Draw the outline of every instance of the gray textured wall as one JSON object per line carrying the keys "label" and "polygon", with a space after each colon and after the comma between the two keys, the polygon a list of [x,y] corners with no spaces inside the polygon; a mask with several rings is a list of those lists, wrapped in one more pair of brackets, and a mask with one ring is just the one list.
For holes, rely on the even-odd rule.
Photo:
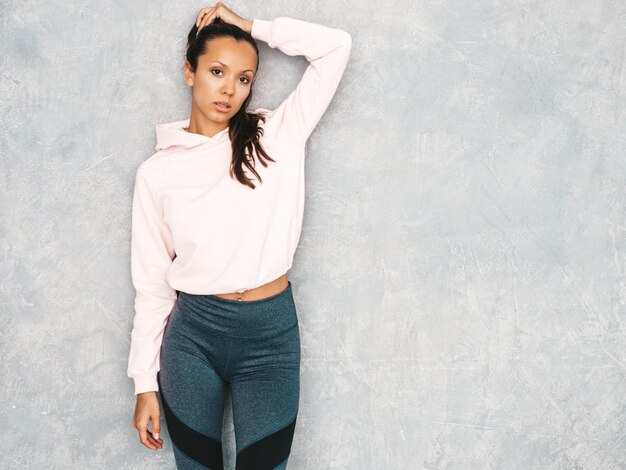
{"label": "gray textured wall", "polygon": [[[403,1],[391,2],[227,2],[245,18],[289,16],[342,28],[353,34],[353,55],[334,101],[308,143],[307,204],[300,248],[290,274],[299,311],[303,353],[301,406],[289,469],[626,469],[626,166],[625,69],[626,5],[620,1]],[[162,451],[143,448],[131,423],[134,406],[132,383],[126,376],[134,293],[129,274],[130,210],[135,169],[153,152],[155,124],[189,117],[189,91],[181,78],[184,39],[201,1],[53,2],[0,1],[0,176],[1,192],[0,467],[4,469],[175,468],[168,433]],[[290,58],[263,45],[260,81],[253,104],[275,106],[292,90],[306,66],[305,58]],[[228,462],[233,463],[232,420],[228,410],[224,428]]]}

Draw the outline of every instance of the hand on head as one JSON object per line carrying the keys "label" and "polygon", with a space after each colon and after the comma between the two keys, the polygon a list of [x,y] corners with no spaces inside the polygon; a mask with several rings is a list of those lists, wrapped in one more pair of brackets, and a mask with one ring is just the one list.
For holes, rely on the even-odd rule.
{"label": "hand on head", "polygon": [[215,18],[219,18],[223,21],[227,23],[233,24],[250,33],[251,21],[241,17],[231,10],[222,2],[217,2],[215,5],[200,9],[196,18],[196,25],[199,31],[204,27],[210,24]]}

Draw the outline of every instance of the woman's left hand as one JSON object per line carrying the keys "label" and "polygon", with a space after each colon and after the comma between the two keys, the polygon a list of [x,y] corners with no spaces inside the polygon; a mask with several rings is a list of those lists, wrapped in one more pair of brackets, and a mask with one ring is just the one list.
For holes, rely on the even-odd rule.
{"label": "woman's left hand", "polygon": [[198,14],[196,20],[196,25],[199,30],[211,23],[214,18],[218,17],[224,21],[235,25],[249,33],[251,32],[252,21],[239,16],[231,10],[222,2],[218,2],[213,6],[211,6],[201,9]]}

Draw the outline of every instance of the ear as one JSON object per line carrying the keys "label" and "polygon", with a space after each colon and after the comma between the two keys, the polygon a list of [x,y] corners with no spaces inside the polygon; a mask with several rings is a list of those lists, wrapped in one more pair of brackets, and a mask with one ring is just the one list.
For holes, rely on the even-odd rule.
{"label": "ear", "polygon": [[192,87],[194,83],[194,79],[195,75],[193,71],[191,70],[191,66],[187,60],[185,60],[184,67],[184,72],[185,82],[186,82],[188,86]]}

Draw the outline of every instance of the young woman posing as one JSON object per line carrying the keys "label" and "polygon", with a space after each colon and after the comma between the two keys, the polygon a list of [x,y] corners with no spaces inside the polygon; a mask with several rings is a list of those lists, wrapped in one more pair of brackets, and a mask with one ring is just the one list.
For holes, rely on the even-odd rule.
{"label": "young woman posing", "polygon": [[[150,449],[161,449],[159,392],[178,469],[223,469],[221,440],[225,387],[231,389],[236,446],[236,469],[286,469],[295,428],[299,400],[300,344],[298,317],[288,275],[300,236],[304,205],[304,174],[305,144],[335,94],[351,52],[351,36],[342,30],[281,16],[271,20],[243,19],[220,2],[213,6],[201,9],[189,34],[184,71],[185,81],[192,89],[191,115],[187,120],[157,125],[157,152],[141,164],[136,173],[132,214],[131,270],[136,296],[127,376],[134,378],[137,401],[133,421],[142,443]],[[275,109],[248,110],[260,60],[255,38],[291,56],[304,55],[309,64],[296,89]]]}

